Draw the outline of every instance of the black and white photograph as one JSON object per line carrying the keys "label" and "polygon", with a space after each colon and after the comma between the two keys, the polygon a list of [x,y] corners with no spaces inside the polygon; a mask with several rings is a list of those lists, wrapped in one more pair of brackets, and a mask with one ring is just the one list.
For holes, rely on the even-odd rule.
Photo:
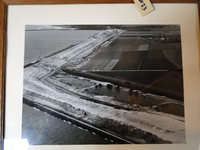
{"label": "black and white photograph", "polygon": [[114,144],[186,144],[183,78],[181,32],[179,24],[133,25],[100,25],[25,25],[25,45],[23,87],[22,134],[22,139],[27,139],[30,145],[51,145]]}

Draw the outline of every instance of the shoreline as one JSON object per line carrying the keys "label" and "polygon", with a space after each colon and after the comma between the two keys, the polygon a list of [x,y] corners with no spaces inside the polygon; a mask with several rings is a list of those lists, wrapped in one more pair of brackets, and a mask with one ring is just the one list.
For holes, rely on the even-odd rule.
{"label": "shoreline", "polygon": [[[101,84],[103,85],[110,84],[107,80],[103,82],[98,80],[90,79],[66,73],[61,70],[63,66],[71,69],[75,69],[91,60],[93,56],[116,39],[124,31],[113,29],[102,31],[95,35],[72,46],[65,50],[50,54],[49,56],[29,65],[24,68],[24,93],[23,98],[25,102],[47,110],[48,109],[56,110],[53,114],[62,113],[87,123],[103,130],[112,134],[117,135],[125,141],[131,141],[135,143],[145,144],[168,143],[185,143],[185,128],[184,117],[182,117],[166,113],[158,112],[154,106],[146,107],[142,105],[131,105],[128,103],[121,101],[117,101],[110,96],[95,95],[94,93],[88,93],[86,89],[94,88],[97,85]],[[163,97],[162,100],[162,104],[166,106],[167,98]],[[70,84],[66,81],[70,79],[74,80],[73,84]],[[183,102],[178,102],[178,105],[183,105]],[[176,102],[177,101],[172,99],[170,103]],[[155,99],[158,97],[151,98],[150,96],[149,100]],[[144,95],[144,93],[139,93],[139,95]],[[79,85],[85,85],[82,87]]]}

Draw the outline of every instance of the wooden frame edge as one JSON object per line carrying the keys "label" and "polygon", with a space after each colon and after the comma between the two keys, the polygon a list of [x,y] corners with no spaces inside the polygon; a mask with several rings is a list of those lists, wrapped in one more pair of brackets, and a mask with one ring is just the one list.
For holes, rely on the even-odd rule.
{"label": "wooden frame edge", "polygon": [[[6,78],[6,50],[7,32],[7,9],[9,5],[29,5],[56,4],[99,4],[106,3],[104,4],[123,3],[135,3],[131,0],[55,0],[6,0],[0,0],[0,126],[1,124],[0,133],[0,150],[3,150],[4,133],[5,123],[5,92],[6,82],[5,84]],[[200,1],[198,0],[151,0],[152,3],[196,3],[198,6],[198,17],[200,21]]]}
{"label": "wooden frame edge", "polygon": [[5,76],[6,68],[6,39],[7,17],[7,8],[6,4],[2,1],[0,1],[0,126],[1,124],[0,133],[0,150],[3,150],[3,144],[4,134],[5,116],[5,82],[6,74]]}

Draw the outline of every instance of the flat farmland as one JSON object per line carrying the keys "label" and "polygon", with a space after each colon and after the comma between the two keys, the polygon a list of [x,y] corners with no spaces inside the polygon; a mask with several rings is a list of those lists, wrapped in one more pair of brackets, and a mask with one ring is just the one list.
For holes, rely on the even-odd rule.
{"label": "flat farmland", "polygon": [[87,71],[105,76],[131,81],[144,84],[148,87],[156,87],[169,90],[183,93],[183,86],[182,63],[181,44],[179,40],[177,40],[177,35],[168,35],[168,40],[164,41],[161,37],[157,38],[152,37],[153,34],[139,34],[139,32],[130,32],[128,31],[123,33],[109,45],[105,47],[93,57],[91,61],[90,61],[80,68],[80,70]]}
{"label": "flat farmland", "polygon": [[[41,37],[46,37],[43,43],[50,43],[56,47],[54,52],[49,50],[49,54],[44,53],[40,53],[39,57],[24,66],[24,77],[23,98],[24,107],[23,131],[22,129],[23,138],[30,138],[34,140],[32,144],[37,145],[56,144],[91,144],[95,143],[128,144],[137,144],[186,143],[185,134],[185,126],[183,94],[182,58],[181,53],[180,26],[172,25],[138,25],[140,26],[112,25],[100,26],[94,25],[77,25],[62,26],[43,26],[38,29],[36,25],[36,31],[27,31],[33,42],[29,41],[33,50],[39,49],[34,47],[34,42],[42,42],[34,35],[29,32],[41,32]],[[33,134],[27,131],[38,128],[42,122],[45,122],[47,117],[50,122],[46,126],[50,131],[35,130]],[[41,111],[47,113],[41,113],[36,115],[35,123],[29,123],[29,118],[36,112],[27,110],[31,109],[27,105]],[[48,113],[56,118],[59,118],[59,121],[50,118],[45,114]],[[61,48],[59,42],[64,43],[67,39],[66,45]],[[38,134],[42,134],[45,136],[38,140]],[[79,34],[86,37],[80,39]],[[70,129],[69,133],[66,129],[66,125]],[[63,34],[52,34],[61,32],[62,29]],[[58,131],[63,134],[53,134]],[[69,36],[60,41],[65,35]],[[47,51],[52,46],[48,45]],[[97,139],[94,135],[101,137]],[[71,137],[72,141],[66,138]],[[48,34],[54,36],[47,37]],[[72,43],[69,41],[72,37]],[[43,120],[40,116],[44,116]],[[41,122],[37,122],[38,118]]]}

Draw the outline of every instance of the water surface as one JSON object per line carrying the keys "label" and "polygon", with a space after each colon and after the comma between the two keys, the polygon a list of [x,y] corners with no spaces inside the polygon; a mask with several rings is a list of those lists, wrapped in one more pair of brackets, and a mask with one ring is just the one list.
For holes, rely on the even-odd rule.
{"label": "water surface", "polygon": [[27,63],[35,60],[39,57],[47,55],[52,53],[53,52],[63,49],[72,44],[80,41],[91,36],[92,36],[100,31],[98,30],[29,30],[25,32],[25,55],[24,64],[28,64]]}
{"label": "water surface", "polygon": [[69,122],[67,122],[52,116],[44,112],[38,110],[25,104],[23,104],[23,112],[22,121],[23,119],[22,125],[23,123],[22,130],[22,137],[23,139],[27,139],[30,145],[50,145],[55,144],[53,145],[73,144],[112,144],[112,142],[91,132],[87,130],[72,124]]}

